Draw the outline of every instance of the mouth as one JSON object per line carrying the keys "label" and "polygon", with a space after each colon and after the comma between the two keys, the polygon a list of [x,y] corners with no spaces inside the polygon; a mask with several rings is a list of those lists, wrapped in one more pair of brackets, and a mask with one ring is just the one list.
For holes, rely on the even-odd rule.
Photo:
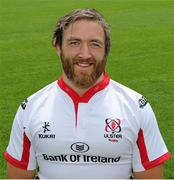
{"label": "mouth", "polygon": [[79,62],[75,64],[81,68],[87,68],[93,65],[93,63],[83,62]]}

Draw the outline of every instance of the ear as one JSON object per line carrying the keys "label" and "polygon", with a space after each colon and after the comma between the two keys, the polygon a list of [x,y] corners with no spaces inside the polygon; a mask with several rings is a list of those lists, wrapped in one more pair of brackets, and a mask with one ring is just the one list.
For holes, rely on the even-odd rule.
{"label": "ear", "polygon": [[59,56],[60,56],[61,50],[60,46],[57,44],[56,43],[56,39],[54,39],[53,44],[54,47],[58,55]]}

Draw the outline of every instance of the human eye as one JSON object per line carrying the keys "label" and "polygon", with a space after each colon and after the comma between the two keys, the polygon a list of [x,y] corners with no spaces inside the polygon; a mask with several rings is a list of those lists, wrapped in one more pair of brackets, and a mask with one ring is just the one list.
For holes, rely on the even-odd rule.
{"label": "human eye", "polygon": [[94,47],[99,47],[101,46],[97,43],[91,43],[91,46]]}
{"label": "human eye", "polygon": [[75,40],[71,40],[70,42],[69,40],[69,45],[75,47],[80,45],[80,41]]}
{"label": "human eye", "polygon": [[94,48],[101,48],[102,47],[102,43],[96,41],[92,41],[90,44],[91,47]]}

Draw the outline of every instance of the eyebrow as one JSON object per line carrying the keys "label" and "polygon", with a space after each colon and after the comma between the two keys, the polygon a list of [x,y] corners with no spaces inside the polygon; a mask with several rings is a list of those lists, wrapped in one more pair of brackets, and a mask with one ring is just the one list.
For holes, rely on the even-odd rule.
{"label": "eyebrow", "polygon": [[[68,42],[73,41],[81,41],[81,39],[76,37],[71,36],[71,37],[67,39]],[[102,40],[96,39],[91,39],[90,42],[95,42],[101,44],[99,45],[104,45],[104,42]]]}
{"label": "eyebrow", "polygon": [[71,37],[66,40],[68,41],[82,41],[78,38],[74,37],[71,36]]}

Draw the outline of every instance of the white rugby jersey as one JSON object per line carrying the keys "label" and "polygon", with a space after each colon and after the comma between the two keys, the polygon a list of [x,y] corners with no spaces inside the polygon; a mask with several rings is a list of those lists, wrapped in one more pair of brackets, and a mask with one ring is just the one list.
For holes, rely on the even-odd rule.
{"label": "white rugby jersey", "polygon": [[139,94],[132,90],[110,79],[105,72],[105,79],[90,89],[81,97],[69,87],[65,83],[61,77],[55,82],[47,86],[30,97],[22,103],[18,110],[13,123],[9,144],[4,155],[5,159],[15,166],[27,170],[34,170],[39,166],[38,176],[42,179],[59,178],[71,178],[75,179],[80,178],[130,178],[132,171],[138,172],[150,169],[162,163],[171,157],[161,136],[154,114],[147,100]]}

